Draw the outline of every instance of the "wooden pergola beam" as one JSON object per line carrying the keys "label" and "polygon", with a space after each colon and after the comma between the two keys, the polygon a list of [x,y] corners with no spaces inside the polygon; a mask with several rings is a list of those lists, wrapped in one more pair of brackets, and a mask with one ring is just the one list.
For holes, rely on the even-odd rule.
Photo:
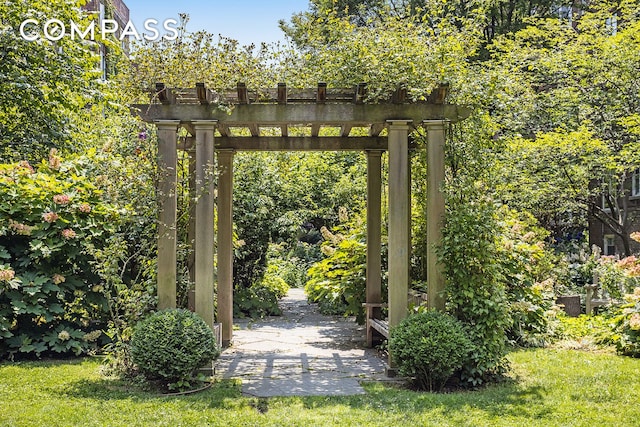
{"label": "wooden pergola beam", "polygon": [[196,83],[196,93],[198,100],[201,104],[205,105],[209,104],[209,101],[207,95],[207,90],[204,83]]}
{"label": "wooden pergola beam", "polygon": [[316,101],[319,104],[323,104],[326,102],[327,94],[327,84],[323,82],[319,82],[321,83],[318,83]]}
{"label": "wooden pergola beam", "polygon": [[351,151],[374,150],[386,150],[388,145],[386,137],[267,137],[261,136],[259,137],[219,137],[215,139],[215,143],[216,149],[232,149],[238,151]]}
{"label": "wooden pergola beam", "polygon": [[405,102],[406,101],[407,91],[406,85],[402,84],[400,84],[396,89],[393,94],[392,97],[392,103],[397,104],[401,104]]}
{"label": "wooden pergola beam", "polygon": [[170,120],[178,118],[183,122],[207,120],[215,120],[224,125],[232,127],[245,127],[249,123],[256,123],[268,127],[278,127],[303,123],[308,125],[319,124],[325,126],[337,126],[368,127],[373,124],[383,124],[390,120],[396,120],[400,117],[420,123],[424,120],[445,120],[457,122],[470,116],[469,108],[447,104],[354,104],[350,103],[322,104],[240,104],[235,106],[229,114],[213,105],[187,104],[171,104],[133,105],[132,107],[143,120],[150,122],[157,120]]}
{"label": "wooden pergola beam", "polygon": [[237,82],[237,96],[239,104],[247,104],[249,103],[248,94],[247,88],[245,83],[241,82]]}
{"label": "wooden pergola beam", "polygon": [[170,98],[168,94],[169,89],[167,88],[166,87],[164,83],[155,83],[155,88],[158,100],[163,104],[166,105],[172,104]]}
{"label": "wooden pergola beam", "polygon": [[437,87],[433,89],[429,97],[429,102],[436,104],[444,104],[448,95],[449,91],[449,83],[440,83]]}
{"label": "wooden pergola beam", "polygon": [[253,138],[254,137],[258,137],[259,135],[259,127],[257,123],[250,123],[252,124],[248,124],[247,126]]}
{"label": "wooden pergola beam", "polygon": [[369,132],[369,136],[371,137],[375,137],[379,136],[379,135],[384,128],[384,124],[372,124],[370,127]]}
{"label": "wooden pergola beam", "polygon": [[277,90],[277,96],[278,104],[287,104],[287,87],[285,83],[278,83]]}
{"label": "wooden pergola beam", "polygon": [[356,87],[353,102],[356,104],[362,104],[366,95],[367,92],[366,83],[359,83]]}

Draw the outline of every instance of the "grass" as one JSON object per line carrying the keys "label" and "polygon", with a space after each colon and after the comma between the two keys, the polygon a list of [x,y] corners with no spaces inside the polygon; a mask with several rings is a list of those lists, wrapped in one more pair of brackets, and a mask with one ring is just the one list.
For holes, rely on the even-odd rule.
{"label": "grass", "polygon": [[123,382],[102,378],[98,372],[100,361],[93,358],[70,361],[56,361],[0,364],[0,425],[5,426],[219,426],[369,426],[412,425],[419,426],[637,426],[640,422],[640,360],[617,356],[607,352],[591,352],[560,349],[537,349],[513,352],[509,356],[511,367],[510,380],[481,390],[443,394],[421,393],[393,388],[377,383],[365,384],[367,395],[347,397],[298,397],[259,399],[242,396],[238,382],[228,381],[217,382],[208,390],[194,395],[166,398],[128,388]]}

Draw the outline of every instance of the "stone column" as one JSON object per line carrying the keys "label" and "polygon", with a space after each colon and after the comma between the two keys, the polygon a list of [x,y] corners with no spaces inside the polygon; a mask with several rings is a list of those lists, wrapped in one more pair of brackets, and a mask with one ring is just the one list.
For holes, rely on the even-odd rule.
{"label": "stone column", "polygon": [[195,311],[213,330],[214,318],[214,185],[215,168],[214,133],[216,121],[197,121],[192,123],[195,130],[196,145],[195,188],[195,229]]}
{"label": "stone column", "polygon": [[189,161],[188,168],[188,183],[189,205],[189,220],[187,234],[188,243],[190,250],[187,261],[187,265],[189,272],[189,280],[191,284],[188,291],[188,310],[195,312],[195,247],[196,225],[195,207],[197,191],[196,184],[196,165],[195,146],[187,149],[187,153]]}
{"label": "stone column", "polygon": [[381,303],[381,276],[382,272],[381,261],[381,159],[382,151],[376,150],[369,150],[367,154],[367,208],[366,273],[366,303]]}
{"label": "stone column", "polygon": [[445,213],[445,202],[442,187],[445,177],[444,151],[446,138],[446,132],[449,122],[448,120],[429,120],[422,123],[427,128],[427,156],[428,160],[427,197],[427,271],[428,297],[428,306],[444,312],[445,306],[445,300],[444,296],[445,282],[442,265],[437,260],[436,247],[441,242],[443,222]]}
{"label": "stone column", "polygon": [[388,134],[389,170],[389,225],[388,248],[389,270],[388,280],[389,294],[389,326],[393,327],[399,324],[407,315],[407,305],[409,282],[409,258],[408,241],[410,237],[409,202],[409,177],[408,144],[409,120],[390,120]]}
{"label": "stone column", "polygon": [[176,307],[176,294],[177,262],[176,255],[177,197],[176,193],[177,181],[177,131],[180,124],[180,120],[159,120],[154,122],[157,126],[158,150],[158,171],[159,175],[158,192],[159,205],[158,226],[158,276],[157,280],[158,306],[160,310]]}
{"label": "stone column", "polygon": [[218,322],[222,323],[222,344],[227,347],[232,340],[233,330],[233,244],[232,240],[233,234],[232,206],[233,188],[233,150],[218,150],[218,159],[219,174],[218,181],[218,242],[218,251],[217,255],[218,267],[218,289],[217,296]]}

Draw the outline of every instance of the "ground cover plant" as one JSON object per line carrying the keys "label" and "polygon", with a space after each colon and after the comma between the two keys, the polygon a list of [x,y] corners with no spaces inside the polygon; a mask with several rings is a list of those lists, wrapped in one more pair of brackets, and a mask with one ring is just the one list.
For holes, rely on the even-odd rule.
{"label": "ground cover plant", "polygon": [[590,426],[635,426],[640,416],[640,383],[636,380],[640,367],[640,360],[616,355],[609,352],[591,352],[568,350],[535,349],[512,352],[507,357],[512,368],[507,381],[477,390],[442,394],[424,393],[390,387],[379,383],[365,383],[366,395],[344,397],[297,397],[258,399],[241,395],[238,382],[218,381],[208,390],[194,395],[168,398],[142,391],[116,379],[106,379],[99,374],[100,359],[88,358],[69,361],[26,362],[0,365],[0,425],[23,426],[101,426],[144,425],[173,426],[177,425],[242,426],[254,425],[269,426],[421,425],[428,426],[546,426],[555,425]]}

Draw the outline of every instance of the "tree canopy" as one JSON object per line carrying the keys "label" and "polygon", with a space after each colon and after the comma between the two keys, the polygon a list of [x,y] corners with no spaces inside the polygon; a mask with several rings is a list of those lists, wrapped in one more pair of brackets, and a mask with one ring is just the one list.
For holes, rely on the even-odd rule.
{"label": "tree canopy", "polygon": [[33,1],[5,1],[0,4],[0,102],[0,160],[41,159],[51,147],[69,148],[75,134],[75,122],[72,117],[95,101],[98,91],[97,57],[91,52],[91,45],[66,37],[54,42],[42,37],[35,41],[24,40],[20,34],[20,25],[28,17],[43,22],[49,19],[58,19],[63,22],[73,21],[79,23],[86,22],[86,18],[80,13],[78,0],[54,0],[49,2]]}

